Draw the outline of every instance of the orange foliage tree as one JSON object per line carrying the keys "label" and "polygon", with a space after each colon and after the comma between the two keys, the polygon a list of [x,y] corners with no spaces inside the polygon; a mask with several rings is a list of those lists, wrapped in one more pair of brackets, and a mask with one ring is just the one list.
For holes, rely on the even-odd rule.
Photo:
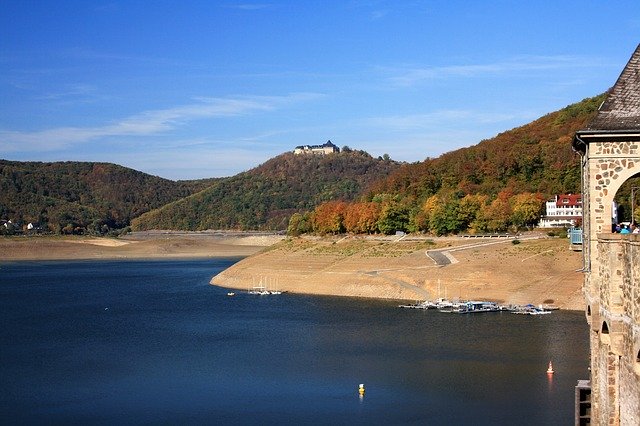
{"label": "orange foliage tree", "polygon": [[343,221],[347,207],[347,203],[342,201],[330,201],[320,205],[315,208],[312,221],[314,233],[323,234],[335,234],[343,232],[345,230]]}
{"label": "orange foliage tree", "polygon": [[356,202],[348,205],[345,210],[343,222],[346,232],[361,234],[367,233],[369,234],[377,232],[377,226],[380,215],[381,209],[380,203],[374,202]]}

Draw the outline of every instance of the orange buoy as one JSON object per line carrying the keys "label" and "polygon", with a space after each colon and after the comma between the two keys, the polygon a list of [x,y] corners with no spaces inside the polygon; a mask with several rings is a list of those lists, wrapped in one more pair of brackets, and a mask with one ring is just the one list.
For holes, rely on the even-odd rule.
{"label": "orange buoy", "polygon": [[553,362],[549,361],[548,368],[546,372],[548,373],[546,374],[554,374],[553,365],[552,367],[552,363]]}

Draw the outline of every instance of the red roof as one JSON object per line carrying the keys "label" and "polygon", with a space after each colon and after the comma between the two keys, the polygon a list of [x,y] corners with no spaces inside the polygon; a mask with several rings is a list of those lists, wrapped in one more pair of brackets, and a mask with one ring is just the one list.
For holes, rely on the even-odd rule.
{"label": "red roof", "polygon": [[573,207],[582,207],[582,196],[579,194],[565,194],[556,196],[556,207],[566,206]]}

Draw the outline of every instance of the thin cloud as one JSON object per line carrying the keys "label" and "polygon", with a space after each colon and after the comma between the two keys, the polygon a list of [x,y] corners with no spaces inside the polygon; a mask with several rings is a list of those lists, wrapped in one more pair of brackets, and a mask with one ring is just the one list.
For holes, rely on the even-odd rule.
{"label": "thin cloud", "polygon": [[249,11],[266,9],[271,7],[273,5],[262,3],[245,3],[241,4],[238,4],[228,5],[225,7],[229,8]]}
{"label": "thin cloud", "polygon": [[234,99],[222,98],[197,98],[199,102],[167,109],[146,111],[123,119],[111,124],[95,127],[65,127],[50,129],[34,132],[23,132],[7,130],[0,130],[0,151],[8,152],[31,151],[47,151],[64,148],[74,144],[86,142],[97,139],[109,137],[136,136],[148,136],[166,132],[195,120],[243,116],[259,112],[270,111],[288,106],[295,103],[312,100],[323,96],[319,94],[307,93],[298,93],[285,96],[239,97]]}
{"label": "thin cloud", "polygon": [[115,162],[134,169],[171,179],[190,179],[231,176],[249,169],[274,156],[274,152],[264,152],[260,150],[218,146],[216,147],[207,147],[193,148],[188,150],[178,149],[167,154],[167,152],[145,151],[143,155],[134,156],[123,154],[116,155],[112,157]]}
{"label": "thin cloud", "polygon": [[590,67],[597,66],[599,61],[587,58],[566,55],[550,56],[538,56],[522,55],[506,61],[484,64],[455,65],[438,67],[421,67],[400,69],[395,71],[396,75],[388,79],[396,86],[412,86],[427,81],[452,77],[473,78],[495,75],[514,74],[529,71],[545,71],[566,68],[580,68],[588,64]]}
{"label": "thin cloud", "polygon": [[387,10],[374,10],[376,11],[372,11],[370,15],[371,20],[375,21],[383,18],[389,13]]}
{"label": "thin cloud", "polygon": [[483,113],[467,110],[442,110],[429,113],[387,116],[367,118],[363,120],[363,124],[367,126],[373,126],[395,131],[402,131],[418,129],[428,129],[437,126],[449,125],[459,127],[461,122],[471,125],[471,123],[480,124],[490,124],[506,122],[518,119],[529,119],[530,115],[499,113]]}
{"label": "thin cloud", "polygon": [[50,92],[35,98],[39,100],[55,101],[69,99],[81,99],[85,100],[98,99],[96,87],[88,84],[76,84],[67,86],[65,89],[57,92]]}

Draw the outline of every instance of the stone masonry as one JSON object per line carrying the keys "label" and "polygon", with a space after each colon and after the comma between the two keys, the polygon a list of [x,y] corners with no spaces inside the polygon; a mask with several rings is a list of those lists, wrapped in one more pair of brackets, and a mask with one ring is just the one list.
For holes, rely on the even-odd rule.
{"label": "stone masonry", "polygon": [[596,117],[587,129],[577,132],[572,145],[582,158],[583,192],[583,248],[585,278],[583,290],[586,303],[586,317],[590,327],[591,375],[591,424],[635,426],[640,425],[640,234],[612,234],[612,203],[617,192],[629,178],[640,176],[640,47],[639,45],[600,109]]}

